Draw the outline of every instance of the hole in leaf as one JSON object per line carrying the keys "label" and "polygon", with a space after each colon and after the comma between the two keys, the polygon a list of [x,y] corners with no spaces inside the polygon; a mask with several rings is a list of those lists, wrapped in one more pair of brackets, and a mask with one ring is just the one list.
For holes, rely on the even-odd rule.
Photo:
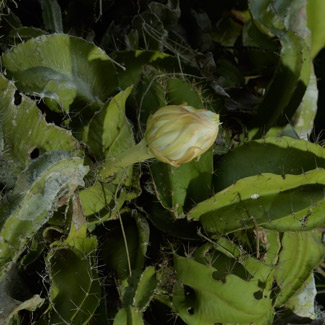
{"label": "hole in leaf", "polygon": [[261,291],[256,291],[254,294],[254,298],[258,300],[262,299],[263,297],[263,292]]}
{"label": "hole in leaf", "polygon": [[217,281],[221,281],[222,283],[226,283],[226,274],[223,274],[217,271],[214,271],[212,274],[212,278]]}
{"label": "hole in leaf", "polygon": [[32,160],[38,158],[40,154],[40,150],[36,147],[30,152],[30,157]]}
{"label": "hole in leaf", "polygon": [[184,285],[184,292],[187,297],[195,299],[195,292],[190,286]]}
{"label": "hole in leaf", "polygon": [[265,289],[266,287],[266,282],[265,282],[258,280],[258,287],[261,289]]}
{"label": "hole in leaf", "polygon": [[0,183],[0,192],[4,191],[6,187],[6,184],[2,183]]}
{"label": "hole in leaf", "polygon": [[272,285],[270,297],[272,299],[272,303],[274,303],[280,291],[280,288],[276,281],[277,280],[274,280]]}
{"label": "hole in leaf", "polygon": [[212,254],[216,251],[212,248],[209,248],[208,250],[204,252],[204,254],[206,257],[212,255],[214,255]]}
{"label": "hole in leaf", "polygon": [[20,105],[22,101],[22,97],[18,90],[16,90],[14,96],[14,104],[18,106],[19,105]]}
{"label": "hole in leaf", "polygon": [[193,315],[194,313],[194,308],[192,307],[188,309],[187,312],[188,314]]}

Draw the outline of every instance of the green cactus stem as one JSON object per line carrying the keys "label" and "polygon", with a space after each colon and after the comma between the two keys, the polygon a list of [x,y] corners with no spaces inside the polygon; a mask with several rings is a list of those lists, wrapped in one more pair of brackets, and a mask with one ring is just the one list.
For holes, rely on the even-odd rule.
{"label": "green cactus stem", "polygon": [[149,150],[146,143],[145,138],[135,146],[115,157],[107,159],[103,166],[103,167],[99,174],[100,178],[107,178],[121,169],[125,168],[133,164],[144,161],[151,158],[154,158],[154,156]]}

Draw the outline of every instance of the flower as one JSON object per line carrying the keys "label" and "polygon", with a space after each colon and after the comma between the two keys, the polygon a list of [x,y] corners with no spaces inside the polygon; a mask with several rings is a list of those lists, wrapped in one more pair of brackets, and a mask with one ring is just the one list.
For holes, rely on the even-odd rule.
{"label": "flower", "polygon": [[197,109],[186,105],[171,105],[160,108],[154,114],[149,117],[145,134],[145,138],[148,148],[158,160],[176,166],[180,164],[189,162],[195,158],[202,154],[210,148],[214,142],[217,136],[220,123],[219,120],[219,115],[211,111],[204,109]]}

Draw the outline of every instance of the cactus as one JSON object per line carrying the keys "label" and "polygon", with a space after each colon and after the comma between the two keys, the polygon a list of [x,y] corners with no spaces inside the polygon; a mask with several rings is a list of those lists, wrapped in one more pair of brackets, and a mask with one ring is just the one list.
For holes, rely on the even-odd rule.
{"label": "cactus", "polygon": [[[157,51],[149,50],[139,50],[135,51],[116,51],[111,54],[111,57],[117,62],[123,62],[125,66],[118,66],[116,67],[118,75],[119,86],[122,90],[132,85],[138,85],[142,77],[143,71],[144,66],[148,66],[156,68],[160,70],[172,72],[174,71],[178,71],[178,66],[177,59],[173,56],[166,53]],[[141,93],[145,93],[142,90]],[[160,100],[157,97],[156,100]]]}
{"label": "cactus", "polygon": [[3,201],[1,208],[3,217],[1,231],[1,240],[0,245],[1,249],[0,276],[2,280],[8,270],[18,258],[25,247],[27,240],[33,236],[48,220],[56,206],[56,203],[59,197],[65,195],[71,195],[71,191],[74,191],[77,186],[84,184],[82,179],[88,170],[86,167],[82,166],[83,162],[82,158],[75,158],[63,151],[53,151],[44,154],[29,164],[29,165],[18,177],[12,197],[8,197],[7,202]]}
{"label": "cactus", "polygon": [[[322,87],[318,87],[319,70],[314,72],[310,49],[314,52],[306,21],[313,11],[306,12],[307,1],[250,0],[246,2],[204,1],[184,5],[178,0],[159,2],[153,0],[122,7],[113,1],[46,1],[0,1],[0,46],[1,50],[0,99],[0,323],[21,325],[70,324],[145,325],[160,324],[253,324],[258,325],[310,322],[317,316],[314,304],[322,277],[314,279],[313,270],[322,271],[324,255],[324,226],[325,150],[321,143],[324,136],[310,133],[323,129],[321,114]],[[200,137],[196,136],[192,117],[199,112],[215,120],[206,127],[200,126]],[[161,130],[161,115],[168,110],[168,120]],[[175,110],[186,106],[178,120]],[[114,20],[122,14],[133,19]],[[33,17],[26,17],[25,12],[33,13]]]}
{"label": "cactus", "polygon": [[284,233],[282,240],[282,249],[279,255],[278,263],[279,267],[275,273],[275,279],[281,290],[276,300],[276,306],[280,306],[288,300],[307,280],[310,275],[311,270],[320,263],[324,256],[324,244],[322,243],[321,232],[319,231],[310,231],[308,232],[293,233],[289,232]]}
{"label": "cactus", "polygon": [[316,319],[316,313],[314,304],[317,293],[315,282],[314,274],[310,274],[308,278],[305,282],[301,287],[301,288],[294,293],[285,304],[286,308],[290,309],[295,314],[301,317],[307,317],[311,319]]}
{"label": "cactus", "polygon": [[[50,293],[51,311],[48,316],[49,322],[52,323],[66,321],[74,321],[84,325],[91,318],[98,305],[100,298],[100,286],[96,270],[95,269],[96,265],[92,265],[91,258],[75,249],[67,247],[60,247],[50,253],[47,260],[51,279],[51,289]],[[94,245],[94,241],[84,241],[83,244],[85,247]],[[69,286],[65,285],[69,282]]]}
{"label": "cactus", "polygon": [[212,233],[227,233],[246,228],[253,227],[257,224],[270,229],[274,229],[282,231],[302,231],[321,227],[324,223],[324,218],[322,212],[322,208],[324,199],[323,192],[323,180],[325,175],[323,169],[315,169],[300,175],[287,175],[283,176],[267,173],[242,179],[233,185],[228,187],[211,198],[198,204],[188,213],[188,217],[192,219],[199,220],[206,231]]}
{"label": "cactus", "polygon": [[0,322],[5,325],[10,324],[14,324],[19,322],[19,318],[18,314],[21,310],[25,310],[34,311],[38,308],[41,307],[45,300],[38,295],[35,295],[23,301],[18,300],[15,290],[19,287],[21,292],[28,291],[22,284],[23,282],[18,272],[18,268],[14,266],[8,273],[4,281],[0,281],[0,297],[1,301],[0,312]]}
{"label": "cactus", "polygon": [[[260,243],[265,246],[265,252],[261,261],[249,256],[243,249],[239,249],[236,245],[222,238],[216,241],[215,245],[208,243],[197,249],[192,256],[183,257],[174,255],[174,263],[177,277],[180,282],[175,287],[173,303],[175,309],[187,324],[208,324],[212,322],[231,323],[239,322],[245,324],[253,321],[257,324],[268,324],[274,315],[272,306],[280,307],[288,301],[289,297],[293,296],[297,290],[304,287],[310,276],[310,270],[319,264],[324,255],[324,246],[321,241],[320,232],[285,233],[281,240],[278,233],[272,231],[267,234],[267,241]],[[233,295],[234,286],[245,298]],[[274,295],[275,283],[278,287],[279,295]]]}
{"label": "cactus", "polygon": [[[117,273],[118,277],[123,283],[123,287],[125,287],[128,278],[132,272],[134,270],[138,271],[142,269],[144,265],[145,255],[148,247],[150,230],[146,219],[137,212],[135,210],[132,215],[134,220],[125,225],[125,229],[127,248],[125,244],[120,227],[114,227],[110,232],[110,236],[107,237],[103,244],[105,248],[103,251],[103,259],[108,266]],[[129,255],[129,261],[128,258],[128,253]]]}
{"label": "cactus", "polygon": [[153,294],[157,284],[155,275],[155,271],[153,267],[149,266],[144,270],[142,274],[136,274],[139,272],[135,272],[132,276],[128,281],[129,285],[125,288],[122,303],[123,307],[119,310],[114,319],[114,324],[143,324],[143,312],[145,311],[153,297]]}
{"label": "cactus", "polygon": [[[213,182],[215,190],[219,191],[233,184],[237,181],[243,178],[256,175],[263,173],[271,173],[285,176],[288,174],[298,175],[311,170],[325,167],[325,154],[323,149],[320,145],[303,140],[296,139],[285,136],[281,137],[270,137],[262,139],[246,142],[230,151],[218,159],[215,166],[216,172],[214,176]],[[241,162],[241,168],[236,168],[238,160]],[[255,157],[254,161],[250,158],[253,153]]]}
{"label": "cactus", "polygon": [[122,324],[123,320],[127,324],[143,324],[142,313],[144,312],[153,296],[153,291],[156,286],[156,282],[155,271],[153,267],[147,267],[141,274],[144,264],[144,260],[148,245],[149,235],[149,230],[147,222],[142,216],[136,213],[134,216],[136,223],[131,223],[125,227],[125,233],[127,241],[127,246],[123,241],[117,228],[112,231],[109,237],[104,243],[104,254],[103,259],[110,268],[116,272],[120,283],[118,288],[120,296],[121,302],[123,308],[119,310],[114,319],[114,324]]}
{"label": "cactus", "polygon": [[95,237],[87,237],[87,228],[86,219],[83,213],[79,197],[75,194],[72,201],[72,214],[70,231],[66,240],[52,243],[52,248],[46,259],[48,271],[50,275],[51,285],[49,296],[50,304],[49,310],[45,313],[45,317],[50,324],[60,322],[72,322],[80,324],[86,324],[92,318],[95,311],[99,304],[101,296],[101,292],[100,281],[97,269],[96,251],[98,243]]}
{"label": "cactus", "polygon": [[73,103],[78,101],[84,105],[90,105],[98,108],[105,102],[113,90],[116,83],[116,76],[114,70],[113,64],[109,58],[104,52],[94,45],[82,39],[63,34],[55,34],[53,35],[43,35],[18,45],[11,50],[5,53],[2,57],[2,63],[10,77],[15,79],[20,90],[30,94],[38,95],[42,98],[47,98],[47,103],[51,109],[61,112],[61,110],[68,112]]}
{"label": "cactus", "polygon": [[113,325],[142,325],[144,324],[143,320],[142,315],[137,312],[136,308],[132,307],[126,307],[128,308],[123,308],[119,310],[114,320]]}
{"label": "cactus", "polygon": [[80,244],[84,247],[84,251],[71,247],[61,245],[53,249],[49,254],[47,258],[48,267],[51,280],[51,286],[50,297],[51,309],[48,315],[48,319],[49,323],[68,322],[74,322],[80,324],[87,324],[93,315],[99,303],[101,294],[100,285],[95,262],[95,250],[97,244],[95,238],[85,238]]}
{"label": "cactus", "polygon": [[[67,152],[61,151],[53,151],[42,155],[29,164],[27,168],[19,174],[17,180],[15,188],[12,194],[7,196],[1,203],[2,219],[0,236],[1,240],[0,245],[0,272],[1,280],[0,282],[3,286],[7,281],[10,272],[25,249],[28,242],[49,219],[53,212],[57,207],[57,202],[59,197],[71,195],[77,186],[83,184],[83,177],[87,173],[88,169],[82,165],[84,161],[80,158],[72,157]],[[19,304],[16,303],[7,307],[10,311],[4,312],[8,320],[19,310],[27,308],[32,310],[39,306],[44,300],[37,295]],[[4,304],[6,306],[8,299]]]}
{"label": "cactus", "polygon": [[[53,124],[47,123],[41,112],[37,107],[36,102],[32,100],[23,94],[19,94],[16,86],[2,75],[0,75],[0,87],[1,91],[0,112],[2,132],[6,150],[2,155],[3,159],[14,160],[14,163],[19,165],[21,171],[30,163],[32,151],[36,150],[38,155],[48,151],[60,149],[61,150],[67,150],[76,155],[78,155],[80,145],[76,139],[72,136],[70,132]],[[16,92],[21,98],[21,102],[16,105],[14,100]],[[34,127],[29,127],[30,124]]]}
{"label": "cactus", "polygon": [[[125,103],[132,90],[132,86],[116,95],[103,106],[100,112],[91,119],[83,131],[83,141],[87,144],[90,151],[98,161],[105,159],[108,161],[113,160],[120,153],[131,148],[135,145],[131,126],[125,116]],[[139,193],[137,171],[131,167],[119,171],[114,180],[109,182],[104,180],[106,175],[101,174],[103,166],[99,172],[101,175],[101,179],[95,180],[94,184],[85,189],[80,192],[80,197],[85,215],[89,218],[89,226],[105,221],[114,216],[116,212],[113,208],[116,205],[121,208],[125,200],[129,200],[135,198]],[[114,196],[117,191],[119,191],[118,198]],[[123,189],[119,190],[123,184]]]}
{"label": "cactus", "polygon": [[310,134],[312,133],[314,121],[317,113],[317,103],[318,95],[316,75],[315,74],[313,66],[310,73],[310,80],[307,87],[306,92],[297,110],[293,116],[292,119],[295,130],[299,137],[299,138],[307,140]]}
{"label": "cactus", "polygon": [[294,24],[295,15],[289,16],[284,9],[285,8],[277,4],[276,9],[269,0],[258,1],[256,0],[249,0],[249,6],[252,16],[252,21],[261,32],[269,36],[276,35],[281,43],[281,48],[279,61],[268,90],[259,106],[257,116],[255,120],[252,124],[254,127],[259,122],[263,121],[262,125],[257,132],[253,130],[255,138],[259,137],[268,130],[273,124],[286,125],[288,117],[290,119],[295,111],[303,96],[309,81],[311,67],[310,52],[305,36],[308,31],[306,25],[301,27],[298,31],[294,30]]}
{"label": "cactus", "polygon": [[44,22],[47,28],[48,29],[54,32],[61,33],[63,32],[62,17],[61,9],[57,1],[50,1],[42,0],[41,2],[42,14]]}
{"label": "cactus", "polygon": [[150,266],[145,269],[141,275],[137,284],[136,290],[135,290],[133,299],[133,304],[137,309],[138,310],[144,311],[149,305],[150,301],[153,296],[154,290],[156,287],[156,280],[154,267]]}
{"label": "cactus", "polygon": [[[248,280],[249,273],[244,268],[241,274],[236,273],[236,260],[228,261],[220,255],[214,256],[216,265],[204,265],[194,260],[175,255],[174,262],[178,279],[183,283],[184,287],[179,284],[175,289],[173,296],[173,303],[176,310],[187,324],[211,324],[212,322],[223,323],[234,323],[238,322],[245,324],[252,322],[256,324],[268,324],[273,316],[272,301],[270,297],[270,288],[266,289],[259,287],[259,280],[258,276],[251,274],[252,278]],[[234,290],[241,292],[241,295],[233,295]],[[219,264],[224,269],[224,273],[219,271]],[[217,262],[220,256],[221,261]]]}

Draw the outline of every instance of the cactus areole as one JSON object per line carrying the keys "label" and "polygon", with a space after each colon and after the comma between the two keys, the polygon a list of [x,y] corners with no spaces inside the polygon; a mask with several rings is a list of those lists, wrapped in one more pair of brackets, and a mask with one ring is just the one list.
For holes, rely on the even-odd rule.
{"label": "cactus areole", "polygon": [[212,145],[217,137],[220,123],[219,119],[219,115],[211,111],[204,109],[196,109],[191,106],[183,105],[170,105],[158,109],[154,114],[150,116],[147,122],[147,128],[145,134],[145,138],[148,148],[158,160],[178,167],[180,164],[189,162],[207,151]]}

